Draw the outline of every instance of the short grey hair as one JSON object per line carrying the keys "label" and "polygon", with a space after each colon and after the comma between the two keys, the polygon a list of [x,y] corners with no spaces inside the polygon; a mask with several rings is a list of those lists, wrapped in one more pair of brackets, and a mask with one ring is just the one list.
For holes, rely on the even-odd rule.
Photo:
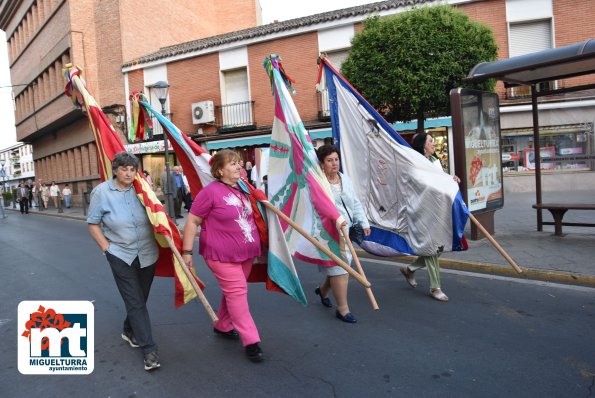
{"label": "short grey hair", "polygon": [[115,154],[111,164],[112,168],[112,172],[115,176],[115,172],[120,166],[124,167],[131,166],[136,170],[140,169],[139,168],[139,160],[133,155],[127,152],[123,151]]}

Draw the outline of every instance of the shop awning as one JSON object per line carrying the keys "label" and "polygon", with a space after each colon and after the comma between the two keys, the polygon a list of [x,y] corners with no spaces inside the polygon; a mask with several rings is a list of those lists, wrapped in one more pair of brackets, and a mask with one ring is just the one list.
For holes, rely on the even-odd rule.
{"label": "shop awning", "polygon": [[245,146],[266,145],[270,145],[270,134],[265,135],[261,135],[248,137],[230,138],[218,140],[209,141],[205,144],[207,144],[207,150],[212,150],[228,148],[241,147]]}
{"label": "shop awning", "polygon": [[492,62],[486,62],[478,64],[471,70],[466,79],[469,82],[483,81],[492,78],[511,83],[529,85],[545,81],[554,80],[595,73],[595,38],[580,43],[510,58]]}
{"label": "shop awning", "polygon": [[[270,145],[271,137],[270,133],[269,134],[261,135],[248,137],[228,138],[224,139],[209,141],[206,142],[207,150],[213,150],[247,146]],[[309,132],[311,139],[321,139],[331,137],[332,133],[331,129],[325,129],[321,130],[313,130]]]}

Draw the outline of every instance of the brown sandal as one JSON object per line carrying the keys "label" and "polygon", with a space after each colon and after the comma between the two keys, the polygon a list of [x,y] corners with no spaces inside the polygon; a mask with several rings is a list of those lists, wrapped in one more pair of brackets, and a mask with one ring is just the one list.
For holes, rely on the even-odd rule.
{"label": "brown sandal", "polygon": [[413,288],[417,287],[417,283],[414,276],[414,272],[408,271],[410,270],[406,267],[402,267],[401,269],[400,267],[400,272],[402,273],[406,280],[409,285]]}

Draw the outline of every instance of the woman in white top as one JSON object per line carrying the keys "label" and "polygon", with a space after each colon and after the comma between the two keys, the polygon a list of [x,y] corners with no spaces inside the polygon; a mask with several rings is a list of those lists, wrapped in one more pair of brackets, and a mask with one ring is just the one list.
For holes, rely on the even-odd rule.
{"label": "woman in white top", "polygon": [[[339,172],[340,166],[340,158],[338,149],[333,145],[324,145],[317,149],[317,156],[325,175],[331,186],[335,205],[345,220],[347,229],[354,223],[360,223],[364,231],[365,236],[368,236],[371,232],[369,223],[365,216],[363,208],[354,191],[352,182],[348,176]],[[348,274],[344,269],[338,266],[330,267],[322,267],[326,275],[325,281],[314,291],[320,298],[323,305],[329,308],[333,307],[327,294],[332,291],[337,304],[336,317],[346,323],[357,323],[356,319],[350,312],[347,298],[348,294]],[[350,252],[346,249],[345,254],[348,264],[352,260]]]}
{"label": "woman in white top", "polygon": [[56,182],[52,181],[49,191],[50,193],[50,197],[52,198],[55,208],[58,208],[58,202],[59,190],[59,186],[54,183]]}
{"label": "woman in white top", "polygon": [[70,208],[71,190],[68,183],[66,183],[64,189],[63,187],[62,194],[64,199],[65,205],[66,208]]}

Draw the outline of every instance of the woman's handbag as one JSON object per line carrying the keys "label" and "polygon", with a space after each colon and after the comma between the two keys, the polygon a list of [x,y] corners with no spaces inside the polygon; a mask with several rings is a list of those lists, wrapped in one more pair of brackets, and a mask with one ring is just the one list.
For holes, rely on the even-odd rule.
{"label": "woman's handbag", "polygon": [[356,243],[359,245],[363,244],[364,238],[364,231],[362,226],[358,223],[355,223],[350,226],[349,231],[349,237],[351,241]]}
{"label": "woman's handbag", "polygon": [[363,228],[359,222],[354,222],[349,212],[346,207],[342,197],[341,198],[342,204],[346,211],[352,224],[350,227],[348,232],[350,240],[360,245],[364,242],[364,232]]}

